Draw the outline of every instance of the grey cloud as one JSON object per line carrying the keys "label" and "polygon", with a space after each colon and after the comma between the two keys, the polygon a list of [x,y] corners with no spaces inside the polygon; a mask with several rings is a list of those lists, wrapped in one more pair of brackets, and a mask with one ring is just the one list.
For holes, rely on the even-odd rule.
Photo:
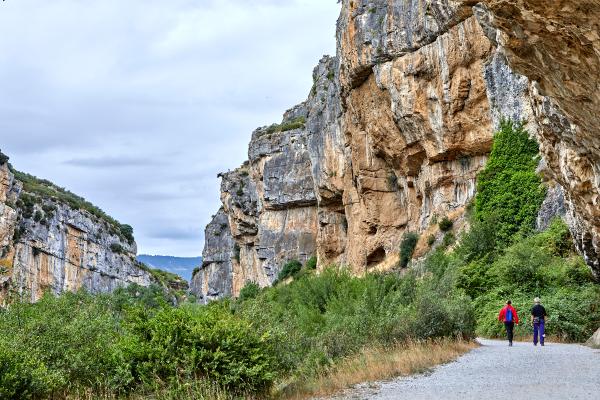
{"label": "grey cloud", "polygon": [[159,166],[163,166],[168,164],[165,159],[158,160],[154,158],[117,157],[105,156],[107,157],[89,158],[76,158],[65,161],[64,164],[80,167],[89,168],[115,168],[136,167]]}
{"label": "grey cloud", "polygon": [[0,3],[0,68],[0,146],[17,168],[51,180],[87,198],[118,219],[134,226],[140,252],[192,256],[202,253],[204,226],[220,205],[218,172],[235,168],[246,158],[248,140],[253,129],[279,120],[286,109],[305,99],[312,83],[311,71],[322,54],[335,52],[334,30],[339,7],[334,0],[209,0],[200,2],[185,0],[130,0],[58,0],[51,2],[20,0]]}

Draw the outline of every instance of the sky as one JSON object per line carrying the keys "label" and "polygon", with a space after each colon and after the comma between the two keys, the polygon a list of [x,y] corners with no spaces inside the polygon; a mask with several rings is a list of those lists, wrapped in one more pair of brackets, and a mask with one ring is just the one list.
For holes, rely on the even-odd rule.
{"label": "sky", "polygon": [[306,99],[312,85],[312,70],[323,54],[335,54],[335,23],[341,6],[334,0],[8,0],[0,2],[0,149],[9,156],[15,168],[52,181],[88,199],[115,218],[134,227],[139,253],[184,256],[200,256],[204,243],[204,228],[220,205],[218,172],[236,168],[247,158],[247,146],[253,129],[279,121],[284,111]]}

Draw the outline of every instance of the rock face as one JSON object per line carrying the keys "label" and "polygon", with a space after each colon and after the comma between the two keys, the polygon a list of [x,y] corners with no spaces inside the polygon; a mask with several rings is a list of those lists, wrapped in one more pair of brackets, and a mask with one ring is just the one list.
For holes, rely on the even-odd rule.
{"label": "rock face", "polygon": [[595,348],[600,348],[600,328],[599,330],[595,332],[595,333],[586,343],[586,345]]}
{"label": "rock face", "polygon": [[[241,168],[221,175],[223,208],[215,218],[231,233],[220,232],[226,243],[207,236],[205,254],[231,255],[227,260],[206,263],[196,291],[202,298],[236,295],[248,279],[264,286],[271,284],[285,261],[317,256],[320,267],[333,263],[345,265],[358,275],[372,269],[388,269],[397,265],[400,242],[405,231],[422,233],[417,252],[424,253],[426,237],[437,232],[436,220],[447,215],[459,230],[464,224],[464,212],[475,193],[476,177],[489,156],[494,131],[502,118],[525,121],[527,129],[540,143],[543,162],[540,168],[551,190],[537,221],[541,229],[556,215],[565,216],[576,239],[576,243],[599,279],[600,210],[597,203],[600,180],[599,116],[600,104],[599,42],[600,6],[599,1],[557,1],[550,5],[540,0],[499,1],[401,0],[343,0],[337,35],[337,58],[324,57],[313,73],[314,85],[306,101],[285,113],[281,126],[260,128],[253,133],[249,148],[249,160]],[[207,283],[206,275],[212,277],[215,284]]]}
{"label": "rock face", "polygon": [[136,283],[147,287],[152,281],[151,274],[135,264],[136,244],[128,241],[115,232],[109,223],[93,216],[88,212],[76,209],[52,199],[34,195],[23,190],[21,182],[15,180],[6,162],[0,168],[0,304],[15,298],[36,302],[47,290],[57,294],[84,288],[93,293],[109,292],[120,286]]}

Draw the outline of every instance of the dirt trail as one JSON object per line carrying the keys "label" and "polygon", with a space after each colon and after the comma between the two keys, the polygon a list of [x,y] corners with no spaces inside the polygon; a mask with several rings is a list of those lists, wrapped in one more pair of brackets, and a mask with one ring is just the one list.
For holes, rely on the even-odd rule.
{"label": "dirt trail", "polygon": [[600,351],[578,345],[547,343],[545,347],[535,347],[530,343],[517,343],[509,348],[506,341],[480,340],[481,346],[452,363],[436,368],[432,373],[375,384],[364,384],[334,399],[394,400],[399,399],[415,400],[436,399],[450,400],[541,399],[600,399]]}

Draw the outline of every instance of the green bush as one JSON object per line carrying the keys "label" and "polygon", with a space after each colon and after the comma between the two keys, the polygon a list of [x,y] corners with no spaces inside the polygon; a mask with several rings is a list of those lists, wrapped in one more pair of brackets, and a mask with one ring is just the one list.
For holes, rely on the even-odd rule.
{"label": "green bush", "polygon": [[451,230],[453,226],[453,222],[447,217],[444,217],[439,223],[439,227],[442,232],[447,232]]}
{"label": "green bush", "polygon": [[117,243],[111,243],[110,245],[110,249],[113,253],[118,254],[123,254],[125,253],[125,249],[124,248],[121,244]]}
{"label": "green bush", "polygon": [[202,376],[215,381],[232,392],[239,393],[249,392],[262,393],[270,389],[276,375],[274,360],[269,345],[269,335],[260,333],[246,320],[233,316],[228,308],[218,305],[207,307],[186,305],[178,308],[164,308],[149,318],[145,316],[133,319],[125,326],[134,334],[123,338],[121,342],[125,356],[131,360],[133,376],[146,385],[151,386],[159,379],[166,382],[170,382]]}
{"label": "green bush", "polygon": [[5,164],[9,161],[9,157],[6,155],[0,150],[0,166],[1,166]]}
{"label": "green bush", "polygon": [[451,336],[471,337],[475,329],[473,310],[465,297],[453,291],[438,290],[441,285],[433,282],[433,278],[425,276],[417,278],[414,273],[408,272],[405,276],[370,274],[362,278],[353,277],[346,271],[328,268],[319,275],[306,275],[289,284],[266,289],[255,298],[240,305],[236,312],[253,321],[264,332],[270,332],[275,340],[274,346],[281,369],[301,381],[308,376],[313,376],[337,360],[355,353],[367,345],[378,344],[387,345],[410,339],[424,339],[432,337]]}
{"label": "green bush", "polygon": [[412,232],[408,232],[404,234],[404,236],[400,248],[400,267],[403,268],[407,267],[409,262],[411,259],[413,254],[419,238],[418,234]]}
{"label": "green bush", "polygon": [[475,201],[475,220],[484,221],[494,216],[496,220],[497,239],[504,244],[508,244],[515,240],[515,236],[522,236],[530,234],[534,229],[538,210],[546,195],[546,190],[535,171],[539,161],[538,146],[536,142],[530,138],[522,123],[515,123],[509,120],[503,120],[500,125],[500,130],[495,134],[493,147],[488,161],[485,168],[479,175],[477,181],[477,193]]}
{"label": "green bush", "polygon": [[105,298],[94,298],[88,295],[67,293],[58,299],[46,294],[36,305],[14,303],[9,310],[0,312],[0,357],[2,361],[0,371],[1,390],[6,394],[17,393],[13,398],[44,398],[50,393],[73,391],[89,388],[100,394],[109,391],[119,391],[131,382],[131,377],[127,370],[123,368],[120,352],[116,344],[118,336],[118,325]]}
{"label": "green bush", "polygon": [[436,241],[436,237],[433,235],[429,235],[428,238],[427,242],[430,247],[434,245]]}
{"label": "green bush", "polygon": [[316,270],[317,266],[317,257],[315,256],[313,256],[307,260],[305,264],[305,268],[308,270]]}
{"label": "green bush", "polygon": [[300,272],[302,268],[302,264],[297,260],[291,260],[285,264],[280,272],[279,272],[277,280],[278,281],[280,282],[290,277],[294,277],[295,276]]}
{"label": "green bush", "polygon": [[199,267],[195,267],[193,270],[192,274],[192,278],[197,274],[200,272],[201,268]]}
{"label": "green bush", "polygon": [[466,263],[458,266],[457,286],[473,298],[477,317],[478,334],[488,336],[498,337],[503,335],[503,327],[496,319],[499,310],[507,299],[511,299],[519,311],[524,323],[516,330],[516,334],[523,336],[529,334],[531,329],[526,322],[533,298],[537,296],[541,297],[551,318],[548,324],[548,333],[557,335],[567,340],[582,341],[594,332],[600,319],[600,289],[594,283],[592,274],[580,256],[564,249],[572,249],[571,239],[567,237],[568,229],[562,220],[556,219],[547,230],[519,241],[506,249],[494,259],[484,258]]}
{"label": "green bush", "polygon": [[241,301],[252,299],[256,297],[257,297],[260,292],[260,287],[257,283],[249,281],[245,284],[245,286],[240,290],[239,299]]}

